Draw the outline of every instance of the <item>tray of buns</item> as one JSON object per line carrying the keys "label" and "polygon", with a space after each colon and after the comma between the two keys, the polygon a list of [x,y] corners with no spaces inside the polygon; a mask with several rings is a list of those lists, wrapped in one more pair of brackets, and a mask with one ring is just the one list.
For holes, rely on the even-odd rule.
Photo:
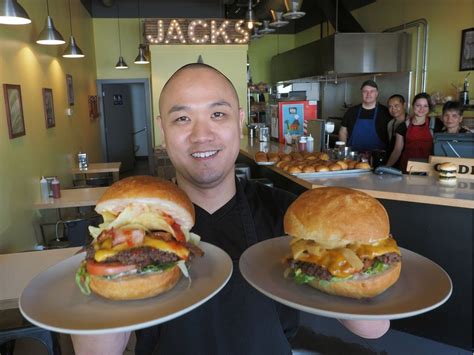
{"label": "tray of buns", "polygon": [[352,160],[331,160],[327,153],[323,152],[316,152],[312,153],[304,152],[294,152],[288,153],[278,152],[271,152],[267,153],[260,151],[255,154],[255,160],[258,165],[274,165],[278,168],[291,175],[301,178],[314,178],[347,175],[352,175],[368,173],[372,171],[371,166],[366,162],[360,162]]}

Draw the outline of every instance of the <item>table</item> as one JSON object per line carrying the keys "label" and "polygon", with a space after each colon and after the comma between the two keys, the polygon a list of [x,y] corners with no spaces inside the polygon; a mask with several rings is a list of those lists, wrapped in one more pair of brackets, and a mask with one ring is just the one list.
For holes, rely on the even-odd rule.
{"label": "table", "polygon": [[97,187],[93,188],[87,188],[67,189],[61,190],[61,197],[58,199],[49,198],[48,200],[43,200],[40,198],[34,203],[33,207],[36,209],[55,209],[75,207],[95,206],[98,200],[103,194],[107,189],[109,187]]}
{"label": "table", "polygon": [[65,259],[73,255],[82,248],[77,247],[67,248],[46,250],[7,254],[0,254],[0,310],[5,309],[18,308],[18,299],[23,289],[36,275],[52,266],[60,261]]}
{"label": "table", "polygon": [[82,174],[86,175],[87,174],[108,173],[112,173],[114,182],[119,181],[119,174],[120,170],[121,162],[110,162],[106,163],[93,163],[89,164],[87,169],[82,169],[82,170],[77,167],[72,168],[71,171],[72,174]]}

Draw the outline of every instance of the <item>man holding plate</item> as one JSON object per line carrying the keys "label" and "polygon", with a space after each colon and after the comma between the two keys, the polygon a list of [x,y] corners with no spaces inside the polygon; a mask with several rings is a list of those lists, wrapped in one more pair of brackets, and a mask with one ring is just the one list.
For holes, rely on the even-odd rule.
{"label": "man holding plate", "polygon": [[[180,317],[157,326],[138,331],[136,354],[292,354],[288,338],[295,334],[298,324],[297,311],[277,303],[255,290],[243,279],[238,267],[238,259],[248,247],[265,239],[283,235],[283,215],[296,197],[287,192],[248,182],[239,182],[235,176],[234,167],[239,151],[244,114],[240,107],[236,91],[230,80],[217,70],[207,65],[195,63],[186,65],[173,74],[163,88],[159,101],[160,113],[159,120],[168,154],[176,170],[176,182],[187,194],[196,207],[196,223],[192,231],[200,235],[203,241],[217,245],[229,254],[234,264],[233,274],[229,282],[219,294],[196,309]],[[128,341],[130,332],[104,335],[72,336],[76,354],[122,354]],[[352,332],[366,338],[378,338],[388,330],[390,323],[387,319],[374,321],[340,321]]]}

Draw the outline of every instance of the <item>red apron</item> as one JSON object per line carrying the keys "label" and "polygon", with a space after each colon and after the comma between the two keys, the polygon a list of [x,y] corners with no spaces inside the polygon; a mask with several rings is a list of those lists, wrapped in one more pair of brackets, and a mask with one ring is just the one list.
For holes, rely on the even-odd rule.
{"label": "red apron", "polygon": [[406,173],[407,164],[408,160],[413,159],[427,159],[432,152],[433,148],[433,137],[430,130],[430,119],[431,118],[427,117],[423,125],[413,125],[411,120],[407,128],[407,132],[405,137],[404,148],[400,160],[400,165],[402,170]]}

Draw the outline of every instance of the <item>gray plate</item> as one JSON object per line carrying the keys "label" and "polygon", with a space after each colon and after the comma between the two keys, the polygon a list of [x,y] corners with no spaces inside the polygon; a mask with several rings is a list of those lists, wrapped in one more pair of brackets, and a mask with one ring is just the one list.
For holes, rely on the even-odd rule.
{"label": "gray plate", "polygon": [[347,170],[332,171],[324,172],[304,173],[300,173],[290,174],[299,178],[306,179],[325,177],[339,176],[350,175],[357,175],[362,174],[369,173],[373,170],[369,169],[351,169]]}
{"label": "gray plate", "polygon": [[204,303],[220,291],[228,281],[232,272],[232,262],[229,256],[219,248],[208,243],[201,242],[200,247],[206,254],[202,257],[196,257],[192,262],[190,272],[192,282],[190,286],[188,280],[183,277],[173,289],[159,296],[143,300],[129,301],[115,301],[107,300],[95,295],[86,296],[81,293],[75,283],[75,273],[80,263],[85,258],[83,253],[76,255],[61,262],[36,276],[24,289],[19,300],[20,310],[24,317],[32,323],[40,327],[56,332],[74,334],[99,334],[129,331],[144,328],[174,319],[190,311]]}
{"label": "gray plate", "polygon": [[280,237],[267,240],[254,245],[245,251],[240,260],[239,265],[240,270],[245,279],[254,287],[267,296],[290,307],[313,314],[334,318],[345,319],[396,319],[405,318],[427,312],[440,306],[450,297],[452,290],[452,284],[448,275],[440,266],[428,259],[411,251],[401,248],[402,258],[402,268],[399,280],[390,288],[380,295],[370,299],[358,300],[325,294],[307,285],[298,285],[292,280],[283,278],[283,274],[286,267],[282,262],[290,253],[289,242],[291,237]]}

